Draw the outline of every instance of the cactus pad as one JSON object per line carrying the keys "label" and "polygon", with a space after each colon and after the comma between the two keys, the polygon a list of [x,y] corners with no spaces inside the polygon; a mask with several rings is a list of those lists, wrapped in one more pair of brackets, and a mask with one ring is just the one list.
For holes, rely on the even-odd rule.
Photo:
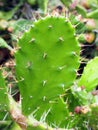
{"label": "cactus pad", "polygon": [[82,75],[78,83],[79,86],[84,86],[88,92],[89,91],[90,91],[94,89],[98,84],[98,57],[95,57],[95,58],[88,62],[87,66],[85,67]]}
{"label": "cactus pad", "polygon": [[[54,103],[55,107],[53,107],[53,112],[55,108],[55,112],[56,111],[56,105],[57,107],[57,109],[60,108],[59,112],[58,117],[61,116],[60,117],[61,121],[64,120],[66,113],[66,108],[65,110],[66,105],[62,102],[59,101],[60,97],[64,94],[65,90],[69,88],[73,83],[73,82],[76,77],[76,72],[79,66],[79,56],[80,48],[74,34],[74,29],[69,21],[67,20],[63,17],[55,17],[51,16],[44,18],[34,23],[34,24],[28,32],[25,32],[21,39],[19,41],[19,48],[20,48],[16,53],[15,55],[16,59],[16,72],[17,78],[19,82],[19,86],[22,99],[22,110],[23,114],[27,116],[32,113],[33,113],[36,118],[36,119],[40,120],[40,118],[44,113],[48,113],[46,117],[48,121],[48,114],[50,120],[50,116],[52,108],[52,107]],[[63,106],[63,110],[57,105],[55,103]],[[55,122],[58,122],[59,118],[55,118]],[[64,114],[60,114],[60,112],[62,113]]]}
{"label": "cactus pad", "polygon": [[8,109],[8,97],[6,88],[4,79],[3,78],[1,73],[1,69],[0,72],[0,120],[2,120],[3,119],[5,114],[7,113]]}

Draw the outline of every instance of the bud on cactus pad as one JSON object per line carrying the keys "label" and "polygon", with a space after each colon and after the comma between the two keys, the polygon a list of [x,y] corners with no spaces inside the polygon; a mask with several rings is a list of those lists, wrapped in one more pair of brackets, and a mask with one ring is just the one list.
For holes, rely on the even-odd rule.
{"label": "bud on cactus pad", "polygon": [[29,31],[24,33],[23,37],[19,40],[19,44],[20,48],[16,53],[15,55],[16,59],[16,72],[17,78],[19,82],[19,86],[22,99],[22,111],[25,116],[27,116],[32,113],[33,113],[37,120],[41,120],[42,118],[40,117],[44,117],[44,119],[47,123],[52,124],[58,124],[62,127],[66,126],[65,125],[66,120],[65,118],[68,114],[68,112],[66,104],[62,99],[62,95],[64,95],[66,89],[68,89],[73,83],[76,77],[76,72],[79,66],[79,60],[80,48],[74,34],[75,32],[73,27],[70,22],[63,17],[56,17],[50,16],[45,18],[44,18],[34,23],[34,24]]}

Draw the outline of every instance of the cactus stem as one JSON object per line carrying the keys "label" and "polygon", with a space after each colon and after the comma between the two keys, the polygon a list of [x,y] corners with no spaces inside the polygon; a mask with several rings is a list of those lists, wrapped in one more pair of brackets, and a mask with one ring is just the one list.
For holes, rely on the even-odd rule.
{"label": "cactus stem", "polygon": [[43,57],[45,60],[47,56],[47,53],[44,52]]}
{"label": "cactus stem", "polygon": [[64,42],[64,39],[61,37],[59,37],[59,40],[60,42]]}

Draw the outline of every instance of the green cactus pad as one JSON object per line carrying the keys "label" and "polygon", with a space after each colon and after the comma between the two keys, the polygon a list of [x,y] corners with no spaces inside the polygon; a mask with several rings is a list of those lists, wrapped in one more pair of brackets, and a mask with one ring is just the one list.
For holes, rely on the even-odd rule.
{"label": "green cactus pad", "polygon": [[55,126],[59,127],[60,124],[60,127],[64,127],[64,125],[67,126],[68,125],[68,121],[67,123],[66,118],[69,122],[70,121],[69,112],[68,108],[67,103],[63,103],[65,102],[61,99],[57,100],[54,104],[52,104],[50,111],[51,110],[46,119],[47,123],[53,125],[51,126]]}
{"label": "green cactus pad", "polygon": [[89,61],[87,65],[84,69],[83,73],[78,83],[79,86],[84,86],[87,91],[90,91],[94,89],[98,84],[98,57],[94,58],[93,60]]}
{"label": "green cactus pad", "polygon": [[[69,88],[73,83],[73,82],[76,77],[76,72],[79,66],[79,60],[80,48],[74,34],[75,32],[70,22],[63,17],[55,17],[51,16],[42,19],[34,23],[34,24],[28,32],[24,33],[23,37],[19,40],[19,48],[20,48],[16,53],[15,55],[16,59],[16,72],[17,78],[19,82],[19,86],[22,99],[22,108],[23,114],[27,116],[33,112],[36,119],[40,120],[40,118],[46,111],[46,113],[50,110],[51,112],[51,108],[55,102],[59,100],[60,96],[64,94],[65,90]],[[55,119],[55,122],[58,122],[58,119]],[[60,112],[59,111],[58,117],[60,116]],[[62,118],[61,123],[62,121],[64,118]],[[58,106],[57,104],[57,108],[58,110]],[[65,117],[66,113],[65,113],[64,117]],[[47,114],[47,118],[48,120],[48,116]],[[62,106],[64,106],[63,103]],[[55,109],[56,111],[56,106]]]}
{"label": "green cactus pad", "polygon": [[0,71],[0,120],[2,120],[7,112],[8,110],[8,102],[9,104],[8,99],[7,90],[5,84],[4,78],[2,77],[1,70]]}

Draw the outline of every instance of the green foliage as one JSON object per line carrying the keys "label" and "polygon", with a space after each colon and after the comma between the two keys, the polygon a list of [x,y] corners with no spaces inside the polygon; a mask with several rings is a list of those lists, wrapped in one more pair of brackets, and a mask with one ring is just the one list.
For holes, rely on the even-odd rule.
{"label": "green foliage", "polygon": [[73,0],[67,0],[69,1],[65,0],[61,0],[61,1],[64,5],[68,7],[69,5],[72,1]]}
{"label": "green foliage", "polygon": [[97,121],[98,123],[98,106],[96,105],[92,105],[91,108],[91,113],[89,113],[88,118],[90,122],[90,126],[95,130],[97,130],[98,128]]}
{"label": "green foliage", "polygon": [[41,9],[45,14],[47,10],[47,8],[48,0],[27,0],[28,3],[34,6],[36,4],[38,4],[39,9]]}
{"label": "green foliage", "polygon": [[2,11],[1,13],[0,11],[0,19],[5,19],[6,20],[10,19],[13,15],[14,12],[12,11],[6,12]]}
{"label": "green foliage", "polygon": [[83,16],[84,17],[86,17],[87,14],[86,11],[82,6],[78,5],[76,7],[77,12]]}
{"label": "green foliage", "polygon": [[13,40],[17,40],[17,38],[21,36],[27,29],[28,31],[31,26],[33,22],[32,20],[20,19],[16,21],[11,21],[9,22],[9,26],[7,27],[12,28],[13,32],[12,37]]}
{"label": "green foliage", "polygon": [[13,10],[6,12],[4,11],[0,11],[0,19],[3,19],[7,20],[11,19],[15,12],[16,10],[17,12],[17,10],[20,5],[21,4],[17,5]]}
{"label": "green foliage", "polygon": [[97,16],[98,13],[98,9],[95,10],[87,14],[87,17],[90,18],[98,19],[98,14]]}
{"label": "green foliage", "polygon": [[39,8],[43,10],[45,14],[47,12],[47,8],[48,0],[37,0],[39,7]]}
{"label": "green foliage", "polygon": [[34,5],[36,2],[36,0],[27,0],[27,1],[29,4]]}
{"label": "green foliage", "polygon": [[87,3],[90,8],[94,10],[98,8],[98,0],[86,0]]}

